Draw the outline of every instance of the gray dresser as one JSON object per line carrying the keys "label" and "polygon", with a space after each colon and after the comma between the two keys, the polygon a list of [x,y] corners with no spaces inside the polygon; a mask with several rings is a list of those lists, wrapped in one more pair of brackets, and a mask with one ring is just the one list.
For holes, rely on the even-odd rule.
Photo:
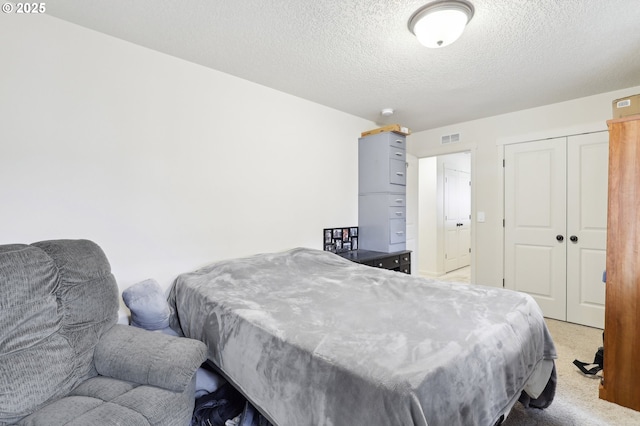
{"label": "gray dresser", "polygon": [[389,253],[406,250],[406,139],[404,135],[392,132],[384,132],[359,138],[359,216],[358,220],[359,232],[359,248],[362,249]]}

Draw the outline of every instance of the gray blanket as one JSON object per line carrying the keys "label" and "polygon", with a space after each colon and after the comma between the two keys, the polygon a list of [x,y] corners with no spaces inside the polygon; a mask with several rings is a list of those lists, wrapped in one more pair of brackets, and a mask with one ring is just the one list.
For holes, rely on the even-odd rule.
{"label": "gray blanket", "polygon": [[[285,252],[219,262],[177,277],[169,295],[172,327],[207,344],[209,358],[269,417],[280,426],[397,425],[493,425],[510,410],[525,389],[536,399],[548,382],[555,385],[555,349],[539,308],[529,295],[506,290],[472,285],[440,282],[352,263],[332,253],[302,248]],[[544,405],[550,404],[555,386],[547,386]]]}

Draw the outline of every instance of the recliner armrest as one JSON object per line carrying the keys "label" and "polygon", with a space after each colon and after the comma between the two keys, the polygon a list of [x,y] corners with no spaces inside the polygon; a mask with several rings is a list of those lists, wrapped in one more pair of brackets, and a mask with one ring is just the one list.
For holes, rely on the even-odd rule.
{"label": "recliner armrest", "polygon": [[97,372],[101,375],[142,384],[156,386],[175,391],[183,391],[190,382],[195,372],[206,359],[206,347],[204,343],[193,339],[171,336],[124,325],[116,324],[107,332],[99,340],[94,353],[94,362]]}

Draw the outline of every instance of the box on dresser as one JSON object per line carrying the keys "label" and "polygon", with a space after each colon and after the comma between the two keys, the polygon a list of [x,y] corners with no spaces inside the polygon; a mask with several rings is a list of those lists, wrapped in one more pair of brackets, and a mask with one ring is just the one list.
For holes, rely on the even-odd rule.
{"label": "box on dresser", "polygon": [[367,131],[361,133],[362,138],[363,137],[379,133],[388,132],[393,132],[401,134],[405,136],[411,134],[411,130],[398,124],[391,124],[382,127]]}
{"label": "box on dresser", "polygon": [[621,118],[633,115],[640,114],[640,94],[624,97],[613,101],[612,110],[613,108],[613,119]]}

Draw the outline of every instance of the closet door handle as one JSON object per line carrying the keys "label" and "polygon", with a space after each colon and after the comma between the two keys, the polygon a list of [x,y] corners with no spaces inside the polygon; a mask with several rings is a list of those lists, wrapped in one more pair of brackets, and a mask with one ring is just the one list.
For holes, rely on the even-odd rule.
{"label": "closet door handle", "polygon": [[400,176],[404,176],[404,173],[402,172],[396,172],[396,175]]}
{"label": "closet door handle", "polygon": [[578,237],[574,235],[573,234],[570,238],[570,242],[571,240],[574,244],[575,243],[578,241]]}
{"label": "closet door handle", "polygon": [[559,234],[559,235],[556,236],[556,240],[560,242],[562,242],[564,240],[564,236]]}

